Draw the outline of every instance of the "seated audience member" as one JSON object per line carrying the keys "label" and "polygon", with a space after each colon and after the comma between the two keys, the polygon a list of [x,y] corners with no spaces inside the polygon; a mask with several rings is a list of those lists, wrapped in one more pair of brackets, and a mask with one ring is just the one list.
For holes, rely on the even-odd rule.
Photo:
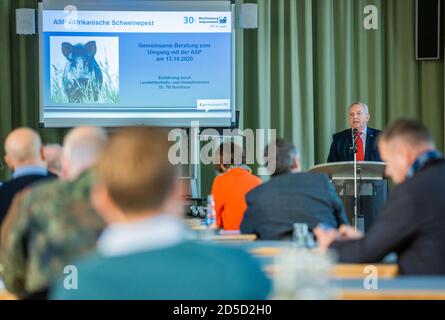
{"label": "seated audience member", "polygon": [[215,201],[216,220],[217,226],[222,229],[230,231],[236,231],[240,229],[240,224],[243,218],[244,213],[246,209],[245,194],[257,186],[261,184],[261,180],[250,172],[252,171],[244,164],[244,157],[242,148],[232,142],[227,142],[220,145],[214,158],[215,167],[220,174],[214,180],[211,193]]}
{"label": "seated audience member", "polygon": [[62,172],[66,181],[54,180],[36,185],[17,195],[9,211],[2,230],[2,263],[4,267],[4,281],[8,290],[19,297],[23,297],[44,291],[73,259],[90,252],[95,246],[97,239],[105,224],[102,218],[93,210],[89,199],[92,177],[88,170],[97,163],[99,157],[107,141],[106,132],[102,129],[90,127],[80,127],[70,131],[65,138],[62,154]]}
{"label": "seated audience member", "polygon": [[256,233],[261,240],[288,240],[292,237],[294,223],[307,223],[311,229],[321,223],[336,228],[349,222],[342,204],[327,176],[323,174],[302,173],[299,152],[295,146],[281,139],[277,139],[273,147],[270,143],[265,151],[265,155],[275,147],[276,155],[276,164],[274,173],[270,181],[254,189],[246,195],[247,209],[241,224],[241,233]]}
{"label": "seated audience member", "polygon": [[400,273],[406,275],[436,275],[445,274],[445,161],[442,154],[436,151],[432,136],[425,127],[415,120],[401,119],[389,126],[384,132],[379,141],[379,148],[383,160],[387,162],[386,173],[398,186],[393,190],[389,199],[371,228],[364,237],[350,227],[343,227],[338,231],[317,228],[315,231],[320,247],[329,247],[337,251],[340,262],[351,263],[377,263],[390,253],[397,253]]}
{"label": "seated audience member", "polygon": [[39,134],[30,128],[19,128],[12,131],[7,137],[4,144],[5,152],[5,161],[9,169],[13,172],[12,179],[3,183],[0,187],[0,226],[4,218],[15,195],[22,190],[33,183],[40,180],[50,178],[55,176],[49,173],[43,157],[42,144]]}
{"label": "seated audience member", "polygon": [[51,294],[53,299],[251,299],[265,299],[270,289],[270,283],[261,270],[257,261],[243,251],[233,248],[186,240],[186,230],[181,219],[183,204],[181,200],[180,181],[176,177],[176,168],[169,162],[168,153],[171,145],[165,132],[157,128],[128,128],[120,130],[113,136],[104,152],[97,169],[98,179],[91,194],[94,205],[109,224],[99,239],[96,253],[74,263],[78,271],[78,287],[75,291],[64,288],[64,274],[60,279]]}
{"label": "seated audience member", "polygon": [[48,171],[55,175],[55,176],[59,176],[61,171],[61,160],[62,148],[63,147],[58,144],[48,144],[43,147],[43,152],[44,158],[47,164]]}

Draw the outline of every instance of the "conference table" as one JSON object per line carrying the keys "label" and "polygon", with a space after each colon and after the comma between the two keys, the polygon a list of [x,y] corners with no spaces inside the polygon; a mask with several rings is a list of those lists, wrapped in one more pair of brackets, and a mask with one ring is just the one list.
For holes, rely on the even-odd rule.
{"label": "conference table", "polygon": [[16,297],[13,295],[5,291],[4,292],[0,292],[0,300],[16,300]]}
{"label": "conference table", "polygon": [[[378,289],[365,289],[364,282],[368,274],[364,269],[369,265],[361,264],[347,264],[337,263],[332,268],[330,275],[332,287],[334,287],[337,293],[334,299],[349,300],[408,300],[412,299],[419,300],[425,299],[432,300],[445,300],[445,277],[399,276],[398,265],[391,263],[372,264],[378,275]],[[197,239],[212,241],[218,244],[233,246],[244,249],[257,258],[263,269],[272,280],[277,267],[275,258],[293,247],[293,243],[288,241],[258,241],[256,235],[247,235],[234,233],[220,233],[213,227],[209,229],[199,224],[197,220],[187,223],[195,235],[199,235]]]}
{"label": "conference table", "polygon": [[365,290],[363,284],[363,280],[351,279],[336,280],[335,285],[342,290],[339,293],[338,299],[347,300],[445,300],[445,277],[419,277],[403,276],[390,279],[382,279],[378,281],[378,290]]}
{"label": "conference table", "polygon": [[[445,277],[424,277],[398,276],[398,267],[394,264],[373,264],[378,274],[378,287],[375,289],[365,289],[364,282],[368,274],[364,271],[367,265],[361,264],[334,264],[330,273],[330,285],[334,289],[335,293],[334,299],[345,300],[421,300],[425,299],[432,300],[445,300]],[[201,239],[213,242],[220,245],[237,247],[245,250],[257,258],[264,271],[273,280],[275,274],[277,270],[276,259],[279,255],[286,254],[286,251],[293,248],[293,243],[285,241],[257,241],[255,235],[225,234],[220,234],[213,232]],[[0,290],[0,300],[14,299],[14,296],[4,291]]]}
{"label": "conference table", "polygon": [[[384,279],[379,281],[379,290],[367,290],[363,289],[363,281],[359,279],[339,279],[334,281],[335,286],[339,289],[336,299],[341,300],[445,300],[445,277],[400,277],[392,279]],[[0,300],[16,300],[15,296],[6,292],[0,292]]]}
{"label": "conference table", "polygon": [[[409,276],[398,276],[398,266],[395,264],[373,264],[378,274],[378,287],[375,289],[365,289],[364,281],[368,275],[364,269],[369,265],[361,264],[335,264],[332,269],[330,276],[330,282],[336,293],[335,299],[346,300],[445,300],[445,277],[437,276],[431,277]],[[292,242],[280,241],[215,241],[222,245],[235,246],[246,250],[258,259],[266,273],[273,279],[276,266],[274,260],[277,256],[284,253],[292,247]]]}
{"label": "conference table", "polygon": [[[15,296],[7,292],[5,288],[4,284],[1,278],[0,279],[0,300],[14,300],[16,299]],[[1,275],[2,268],[1,264],[0,267],[0,273]]]}

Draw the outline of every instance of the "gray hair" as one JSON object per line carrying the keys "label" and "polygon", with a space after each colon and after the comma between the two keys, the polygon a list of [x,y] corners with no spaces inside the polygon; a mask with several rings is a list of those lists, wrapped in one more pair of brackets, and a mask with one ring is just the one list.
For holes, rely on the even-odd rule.
{"label": "gray hair", "polygon": [[71,164],[77,167],[80,166],[85,166],[89,167],[95,164],[98,160],[108,140],[107,133],[103,128],[93,127],[77,127],[68,132],[64,140],[63,151],[64,156],[70,160]]}
{"label": "gray hair", "polygon": [[359,101],[355,102],[354,102],[349,106],[348,110],[349,112],[351,108],[355,105],[359,105],[363,108],[367,115],[369,115],[369,110],[368,106],[364,103]]}
{"label": "gray hair", "polygon": [[272,176],[276,176],[290,172],[294,163],[294,159],[300,156],[298,148],[293,144],[286,141],[283,139],[279,138],[273,141],[265,148],[264,153],[264,157],[270,157],[275,155],[269,155],[269,150],[275,150],[276,169]]}

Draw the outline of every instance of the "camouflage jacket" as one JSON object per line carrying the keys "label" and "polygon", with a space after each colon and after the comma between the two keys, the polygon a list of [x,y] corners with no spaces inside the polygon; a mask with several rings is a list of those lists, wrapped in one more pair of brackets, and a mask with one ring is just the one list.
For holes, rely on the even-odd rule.
{"label": "camouflage jacket", "polygon": [[55,180],[38,184],[24,191],[16,197],[2,226],[1,249],[1,261],[3,265],[3,279],[8,290],[12,293],[20,297],[26,296],[30,293],[46,289],[63,271],[66,265],[78,257],[88,253],[94,248],[98,237],[105,226],[103,219],[97,214],[90,204],[90,192],[92,180],[92,173],[84,173],[77,180],[70,182]]}

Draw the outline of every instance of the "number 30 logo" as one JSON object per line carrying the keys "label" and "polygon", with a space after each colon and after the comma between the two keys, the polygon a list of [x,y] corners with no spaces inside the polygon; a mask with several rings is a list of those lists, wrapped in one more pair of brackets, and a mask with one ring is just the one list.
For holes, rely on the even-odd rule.
{"label": "number 30 logo", "polygon": [[184,24],[193,24],[195,20],[194,17],[184,17]]}

